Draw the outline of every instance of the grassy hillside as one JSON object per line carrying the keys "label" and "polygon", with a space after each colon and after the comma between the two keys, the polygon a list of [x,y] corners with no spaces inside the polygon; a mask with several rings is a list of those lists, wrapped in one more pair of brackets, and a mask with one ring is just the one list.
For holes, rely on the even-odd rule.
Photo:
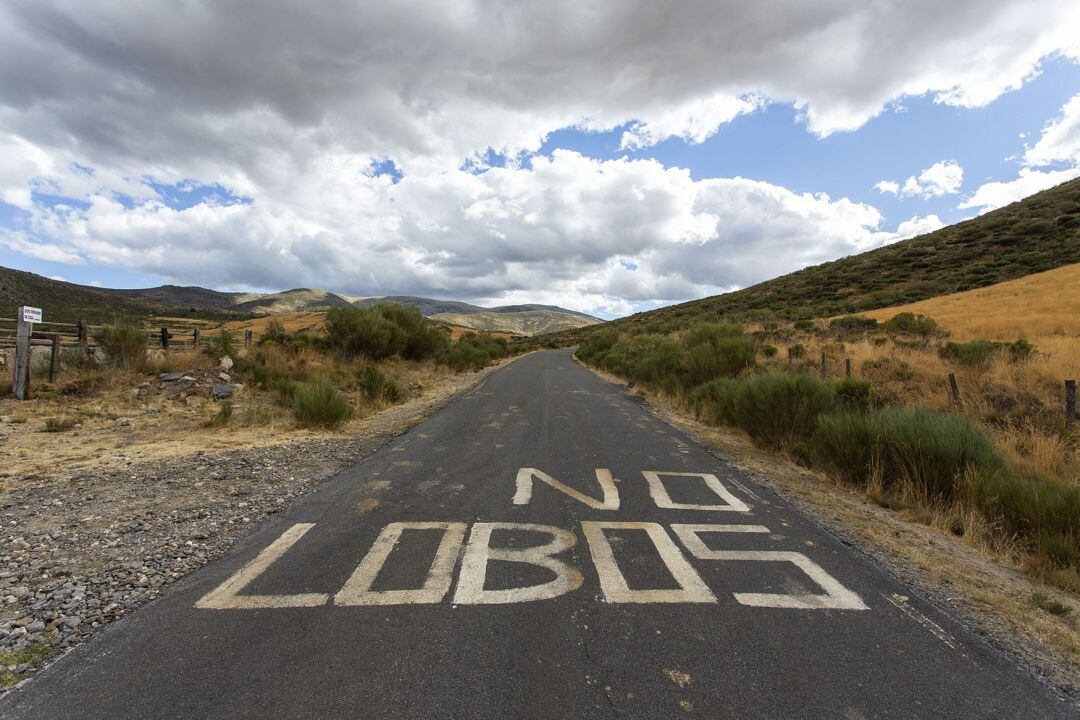
{"label": "grassy hillside", "polygon": [[[826,317],[910,303],[937,296],[979,288],[1080,262],[1080,178],[987,214],[937,231],[853,256],[815,266],[738,291],[631,316],[614,322],[616,328],[631,330],[662,331],[725,315],[751,320],[772,318],[795,319]],[[565,342],[576,342],[584,335],[579,331],[559,338]]]}
{"label": "grassy hillside", "polygon": [[546,310],[528,310],[516,312],[487,312],[463,313],[444,312],[429,316],[434,320],[450,325],[457,325],[488,332],[494,331],[512,333],[520,335],[534,335],[591,326],[597,324],[598,320],[584,316]]}
{"label": "grassy hillside", "polygon": [[72,322],[83,316],[93,324],[123,319],[135,321],[155,316],[188,317],[225,317],[229,315],[213,310],[199,310],[193,312],[190,306],[174,306],[147,299],[129,297],[122,291],[107,290],[54,280],[32,273],[0,267],[0,317],[14,317],[18,306],[29,305],[43,308],[45,321]]}
{"label": "grassy hillside", "polygon": [[1080,263],[973,290],[936,297],[914,303],[870,311],[863,314],[883,322],[901,312],[910,312],[929,316],[949,330],[953,339],[963,341],[978,339],[1010,341],[1023,336],[1041,347],[1053,339],[1060,338],[1080,342]]}
{"label": "grassy hillside", "polygon": [[341,296],[319,289],[300,288],[271,294],[248,294],[240,296],[239,301],[235,306],[236,310],[257,315],[269,315],[281,313],[310,312],[332,308],[351,306],[350,302]]}

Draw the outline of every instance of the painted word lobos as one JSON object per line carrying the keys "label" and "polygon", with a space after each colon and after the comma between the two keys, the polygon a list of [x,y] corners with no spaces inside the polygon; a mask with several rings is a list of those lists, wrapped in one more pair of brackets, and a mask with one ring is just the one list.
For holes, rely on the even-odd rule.
{"label": "painted word lobos", "polygon": [[[548,525],[508,522],[475,522],[470,531],[465,522],[395,522],[384,527],[354,572],[337,593],[309,593],[278,595],[246,595],[241,592],[303,537],[315,524],[294,524],[260,554],[196,603],[198,609],[243,609],[322,606],[330,603],[341,606],[367,606],[440,603],[446,598],[453,584],[453,571],[461,560],[452,602],[461,605],[514,603],[554,598],[578,589],[584,581],[581,571],[558,556],[575,546],[578,537],[569,530]],[[606,603],[717,603],[716,597],[662,525],[648,522],[583,521],[580,528],[587,542]],[[766,593],[733,593],[735,600],[744,605],[775,608],[867,610],[861,599],[803,554],[789,551],[712,550],[701,537],[710,533],[770,533],[762,525],[672,524],[670,529],[694,559],[710,561],[781,562],[793,564],[821,588],[823,593],[788,594]],[[443,533],[424,582],[419,588],[374,590],[375,581],[405,530]],[[616,561],[606,530],[645,532],[678,587],[659,589],[631,589]],[[541,583],[504,589],[485,589],[487,570],[492,561],[530,565],[548,570],[555,578]],[[525,531],[548,536],[546,543],[523,548],[493,547],[492,534],[496,531]]]}

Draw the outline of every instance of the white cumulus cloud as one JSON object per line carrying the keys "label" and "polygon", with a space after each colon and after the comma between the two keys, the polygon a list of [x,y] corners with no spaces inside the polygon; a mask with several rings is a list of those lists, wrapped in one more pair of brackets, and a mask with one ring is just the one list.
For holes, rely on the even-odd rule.
{"label": "white cumulus cloud", "polygon": [[1062,108],[1059,116],[1047,125],[1035,145],[1027,149],[1024,155],[1024,162],[1031,167],[1046,166],[1061,162],[1080,164],[1080,93],[1070,99]]}

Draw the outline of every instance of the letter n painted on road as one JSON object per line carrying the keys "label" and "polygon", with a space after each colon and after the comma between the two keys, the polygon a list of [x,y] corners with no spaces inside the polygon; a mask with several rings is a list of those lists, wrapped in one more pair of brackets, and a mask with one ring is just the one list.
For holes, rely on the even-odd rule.
{"label": "letter n painted on road", "polygon": [[[522,523],[474,523],[463,557],[453,601],[458,604],[499,604],[548,599],[567,593],[581,586],[584,578],[578,570],[568,563],[553,556],[572,548],[576,543],[576,537],[572,532],[552,526]],[[545,583],[515,588],[492,590],[484,589],[489,561],[529,564],[547,569],[555,574],[555,578]],[[491,548],[491,534],[496,530],[525,531],[548,534],[552,540],[542,545],[524,548]]]}
{"label": "letter n painted on road", "polygon": [[[645,522],[600,522],[582,521],[582,530],[588,542],[606,602],[613,603],[708,603],[717,602],[715,597],[660,524]],[[611,546],[604,532],[605,529],[645,531],[657,550],[668,570],[679,585],[679,589],[630,589],[614,558]]]}
{"label": "letter n painted on road", "polygon": [[315,524],[296,524],[289,528],[276,540],[214,590],[204,596],[194,605],[198,609],[244,609],[321,606],[327,602],[329,595],[324,593],[309,593],[285,595],[240,595],[239,593],[259,576],[303,537]]}
{"label": "letter n painted on road", "polygon": [[529,504],[532,495],[533,479],[538,479],[548,485],[594,509],[601,510],[618,510],[620,505],[619,495],[610,470],[599,468],[594,471],[601,488],[603,499],[599,501],[568,486],[540,470],[532,468],[520,468],[517,474],[516,481],[516,491],[511,503],[515,505],[524,505]]}
{"label": "letter n painted on road", "polygon": [[[437,603],[443,600],[451,586],[453,570],[461,550],[466,530],[466,522],[397,522],[386,526],[380,533],[370,550],[344,586],[333,599],[336,605],[384,605]],[[442,530],[443,535],[426,579],[421,588],[374,591],[372,587],[378,574],[405,530]]]}

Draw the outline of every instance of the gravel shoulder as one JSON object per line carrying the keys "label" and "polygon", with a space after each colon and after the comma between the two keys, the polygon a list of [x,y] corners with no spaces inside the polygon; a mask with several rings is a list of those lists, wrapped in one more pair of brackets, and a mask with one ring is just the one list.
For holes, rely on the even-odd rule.
{"label": "gravel shoulder", "polygon": [[[807,517],[911,587],[923,598],[975,632],[1080,708],[1080,599],[1026,575],[1003,558],[991,556],[933,527],[906,520],[902,514],[886,508],[814,471],[803,468],[781,455],[757,448],[742,433],[701,423],[689,418],[662,398],[634,389],[652,413],[688,434],[724,461],[749,473],[756,481],[802,510]],[[619,377],[582,365],[610,383],[627,386]]]}
{"label": "gravel shoulder", "polygon": [[[475,373],[448,378],[411,400],[350,424],[339,436],[303,437],[234,450],[196,450],[197,445],[188,446],[189,452],[139,461],[108,461],[72,474],[61,461],[32,474],[11,478],[0,498],[0,692],[34,674],[51,659],[90,638],[102,628],[165,592],[169,585],[223,553],[262,520],[376,450],[506,364],[509,359]],[[163,435],[161,441],[176,449],[176,439]]]}

